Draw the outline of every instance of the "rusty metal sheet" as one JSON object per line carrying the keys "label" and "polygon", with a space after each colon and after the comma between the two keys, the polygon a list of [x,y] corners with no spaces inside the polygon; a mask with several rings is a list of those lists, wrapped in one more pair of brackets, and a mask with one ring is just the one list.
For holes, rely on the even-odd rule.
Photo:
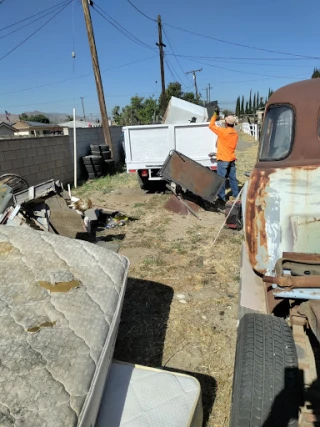
{"label": "rusty metal sheet", "polygon": [[164,208],[169,211],[175,213],[179,215],[190,215],[192,214],[188,208],[187,205],[195,212],[199,212],[200,208],[199,206],[194,203],[190,201],[184,200],[184,204],[178,199],[176,195],[172,194],[171,196],[166,203],[165,202]]}
{"label": "rusty metal sheet", "polygon": [[283,252],[319,253],[320,225],[319,207],[320,181],[320,167],[316,169],[308,167],[284,168],[274,169],[270,168],[262,169],[258,167],[254,169],[248,184],[245,211],[245,233],[250,262],[251,266],[259,273],[272,275],[277,260],[282,257]]}
{"label": "rusty metal sheet", "polygon": [[175,150],[171,151],[164,164],[159,174],[166,180],[170,182],[171,181],[190,191],[194,194],[199,196],[205,200],[212,202],[214,201],[219,191],[225,180],[216,174],[215,172],[191,159]]}

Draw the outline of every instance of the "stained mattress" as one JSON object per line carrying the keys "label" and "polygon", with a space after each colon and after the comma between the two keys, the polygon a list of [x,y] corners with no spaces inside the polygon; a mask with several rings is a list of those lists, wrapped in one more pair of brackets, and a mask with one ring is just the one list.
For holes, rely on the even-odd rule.
{"label": "stained mattress", "polygon": [[201,388],[199,382],[191,376],[142,366],[116,362],[112,365],[101,403],[99,415],[95,427],[202,427],[203,419],[201,396]]}
{"label": "stained mattress", "polygon": [[74,240],[43,232],[19,228],[0,226],[0,415],[0,427],[88,427],[94,425],[113,353],[125,288],[129,264],[127,259],[105,249],[83,241]]}

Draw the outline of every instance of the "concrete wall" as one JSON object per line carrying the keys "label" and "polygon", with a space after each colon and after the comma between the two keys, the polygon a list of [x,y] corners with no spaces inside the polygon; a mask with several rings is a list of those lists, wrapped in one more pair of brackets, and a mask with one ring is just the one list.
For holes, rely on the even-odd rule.
{"label": "concrete wall", "polygon": [[[32,185],[51,179],[58,179],[65,183],[73,184],[74,174],[74,166],[73,168],[74,154],[73,130],[69,128],[69,135],[61,136],[31,137],[8,139],[0,139],[0,174],[9,173],[15,173],[23,177]],[[82,160],[82,157],[90,154],[90,144],[104,145],[104,141],[102,128],[77,128],[77,135],[78,179],[85,178],[86,175]],[[115,161],[119,162],[121,146],[121,127],[114,127],[111,132],[115,147]]]}
{"label": "concrete wall", "polygon": [[52,178],[59,179],[64,182],[72,182],[73,173],[72,154],[70,148],[68,136],[32,138],[24,138],[0,140],[0,173],[15,173],[25,178],[30,185],[36,184]]}

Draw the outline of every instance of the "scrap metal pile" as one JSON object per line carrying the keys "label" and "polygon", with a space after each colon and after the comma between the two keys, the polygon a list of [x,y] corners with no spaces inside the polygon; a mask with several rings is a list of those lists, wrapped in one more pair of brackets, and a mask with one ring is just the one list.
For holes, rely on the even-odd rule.
{"label": "scrap metal pile", "polygon": [[97,239],[97,232],[98,228],[107,229],[125,225],[129,218],[120,212],[111,212],[101,208],[94,208],[90,199],[82,200],[72,196],[69,192],[64,190],[63,185],[60,181],[49,180],[41,184],[29,187],[27,182],[17,175],[0,176],[0,224],[9,226],[20,227],[29,227],[46,232],[57,234],[67,237],[102,244],[101,239]]}

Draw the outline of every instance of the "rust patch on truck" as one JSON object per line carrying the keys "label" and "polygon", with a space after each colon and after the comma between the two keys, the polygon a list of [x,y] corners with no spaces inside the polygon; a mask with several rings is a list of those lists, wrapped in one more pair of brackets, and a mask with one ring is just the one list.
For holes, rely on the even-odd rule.
{"label": "rust patch on truck", "polygon": [[[266,228],[266,220],[265,216],[266,198],[268,194],[266,188],[268,187],[270,180],[270,175],[274,173],[274,169],[268,170],[263,170],[255,168],[251,176],[247,194],[246,207],[246,216],[245,220],[246,228],[245,232],[246,234],[246,240],[249,256],[250,263],[253,268],[255,268],[257,264],[257,258],[260,248],[264,247],[264,253],[268,254],[268,248]],[[261,273],[265,273],[265,271],[261,271]]]}

